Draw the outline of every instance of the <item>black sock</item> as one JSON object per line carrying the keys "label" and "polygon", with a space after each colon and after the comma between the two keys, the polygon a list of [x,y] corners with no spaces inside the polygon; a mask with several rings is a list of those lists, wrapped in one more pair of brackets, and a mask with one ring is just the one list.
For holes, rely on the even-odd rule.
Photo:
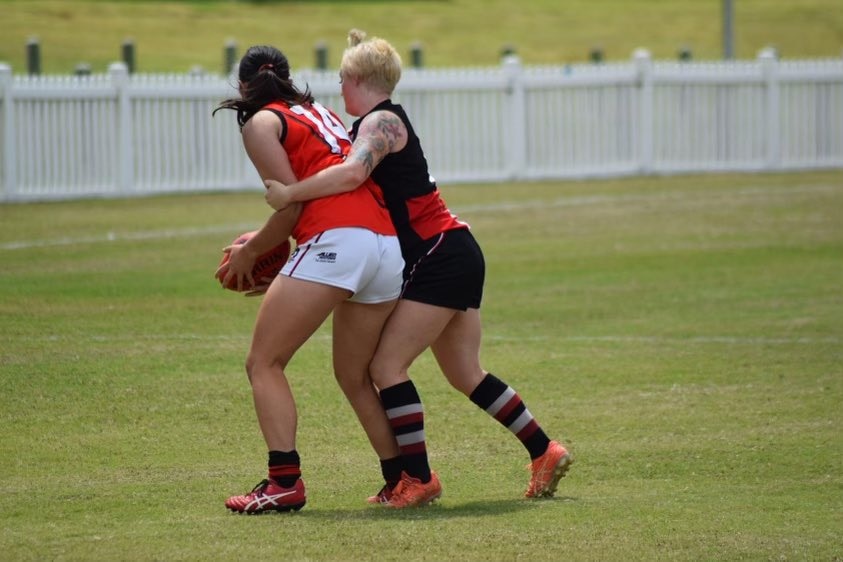
{"label": "black sock", "polygon": [[296,450],[286,451],[269,451],[268,470],[269,468],[269,477],[279,485],[286,488],[292,487],[301,476],[300,463],[300,457]]}
{"label": "black sock", "polygon": [[390,490],[395,487],[401,478],[401,474],[404,469],[403,457],[399,456],[388,459],[380,460],[381,470],[385,482]]}

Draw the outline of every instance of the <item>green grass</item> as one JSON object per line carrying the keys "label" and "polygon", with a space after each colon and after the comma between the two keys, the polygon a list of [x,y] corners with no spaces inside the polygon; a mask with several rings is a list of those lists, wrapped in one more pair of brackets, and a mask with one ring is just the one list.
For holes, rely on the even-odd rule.
{"label": "green grass", "polygon": [[549,434],[570,443],[578,460],[553,501],[522,500],[528,455],[507,432],[448,386],[427,353],[411,372],[425,401],[431,462],[442,478],[446,493],[438,506],[401,513],[368,507],[361,500],[380,486],[377,461],[331,376],[328,330],[324,327],[295,357],[289,373],[300,407],[299,443],[310,502],[299,514],[256,517],[232,516],[221,505],[227,494],[244,492],[264,475],[265,455],[242,366],[258,301],[221,290],[212,277],[222,247],[248,225],[258,225],[267,212],[260,194],[219,194],[0,206],[0,484],[0,553],[7,560],[236,560],[260,558],[303,560],[836,560],[843,554],[843,266],[843,173],[820,172],[800,174],[704,176],[444,187],[449,204],[468,220],[487,253],[488,276],[484,305],[483,364],[517,389]]}
{"label": "green grass", "polygon": [[[295,69],[315,65],[314,47],[323,40],[328,47],[330,68],[337,68],[349,28],[358,27],[391,40],[408,61],[411,45],[421,42],[426,66],[452,66],[497,65],[502,47],[513,45],[527,64],[561,64],[587,61],[592,48],[603,48],[606,60],[629,60],[634,49],[645,46],[659,59],[675,59],[680,48],[689,47],[697,60],[722,58],[721,0],[531,0],[517,3],[510,0],[304,1],[218,1],[0,0],[0,60],[11,64],[17,73],[26,73],[25,43],[33,36],[40,38],[43,71],[47,73],[70,73],[81,61],[90,64],[95,72],[104,72],[110,63],[121,59],[121,44],[130,37],[137,45],[137,69],[142,72],[186,71],[197,65],[215,73],[222,70],[224,44],[235,39],[241,55],[250,44],[274,43],[288,54]],[[735,54],[738,58],[753,59],[761,48],[774,45],[785,58],[839,57],[843,46],[843,13],[838,0],[741,0],[734,3]]]}

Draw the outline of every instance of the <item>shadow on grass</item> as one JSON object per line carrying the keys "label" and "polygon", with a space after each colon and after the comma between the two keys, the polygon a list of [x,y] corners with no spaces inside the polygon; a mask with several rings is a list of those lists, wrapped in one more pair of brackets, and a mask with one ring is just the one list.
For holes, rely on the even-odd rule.
{"label": "shadow on grass", "polygon": [[419,519],[430,520],[469,517],[497,516],[503,513],[510,513],[545,508],[550,505],[577,502],[577,498],[566,496],[537,500],[518,499],[480,500],[456,504],[451,504],[446,500],[444,504],[440,502],[425,507],[412,509],[393,509],[377,506],[357,508],[321,509],[317,506],[308,506],[301,511],[288,515],[310,519],[339,520],[351,519],[358,520],[415,520]]}

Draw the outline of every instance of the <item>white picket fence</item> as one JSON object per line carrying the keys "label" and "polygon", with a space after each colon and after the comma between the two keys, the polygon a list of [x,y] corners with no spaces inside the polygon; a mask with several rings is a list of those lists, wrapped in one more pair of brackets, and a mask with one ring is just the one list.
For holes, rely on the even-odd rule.
{"label": "white picket fence", "polygon": [[[646,51],[637,51],[628,63],[527,67],[515,57],[506,58],[500,67],[469,69],[407,69],[394,98],[408,109],[425,148],[432,172],[441,183],[577,178],[670,173],[843,168],[843,60],[778,61],[773,52],[761,52],[756,60],[724,62],[655,62]],[[0,63],[0,201],[33,201],[97,196],[112,197],[179,192],[260,189],[260,183],[242,148],[233,112],[211,113],[221,99],[235,95],[234,78],[203,75],[129,75],[124,64],[116,63],[104,75],[31,77],[13,74],[9,66]],[[294,78],[299,85],[308,84],[318,99],[337,110],[349,125],[352,119],[343,113],[336,71],[302,70]]]}

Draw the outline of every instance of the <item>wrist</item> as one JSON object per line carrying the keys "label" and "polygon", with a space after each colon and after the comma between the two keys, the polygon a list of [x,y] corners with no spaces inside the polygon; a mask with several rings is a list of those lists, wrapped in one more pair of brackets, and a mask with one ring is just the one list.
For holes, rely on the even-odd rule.
{"label": "wrist", "polygon": [[255,249],[253,242],[254,237],[242,245],[240,251],[244,258],[254,261],[259,254]]}

